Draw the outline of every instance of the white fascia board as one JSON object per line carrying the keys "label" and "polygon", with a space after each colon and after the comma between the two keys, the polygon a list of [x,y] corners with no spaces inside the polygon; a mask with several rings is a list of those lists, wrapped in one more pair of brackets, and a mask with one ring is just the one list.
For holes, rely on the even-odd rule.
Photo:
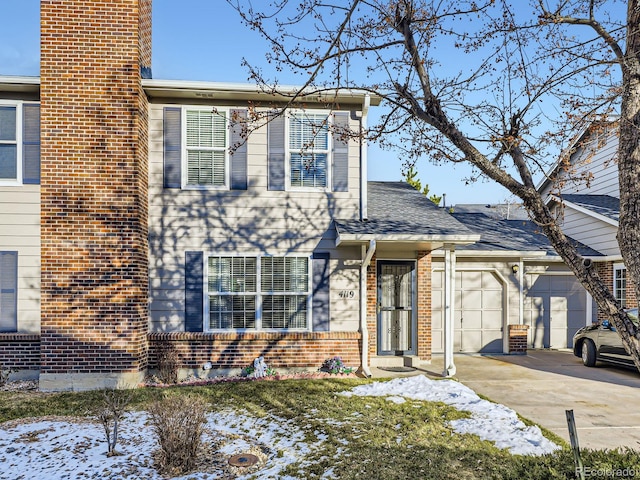
{"label": "white fascia board", "polygon": [[[484,250],[456,250],[456,254],[457,258],[475,257],[491,258],[502,257],[513,257],[520,258],[529,257],[537,259],[535,260],[544,259],[555,259],[557,256],[549,256],[546,252],[540,251],[520,251],[512,250],[506,251]],[[444,256],[444,250],[439,249],[431,252],[432,256]]]}
{"label": "white fascia board", "polygon": [[560,154],[552,166],[548,171],[548,173],[543,176],[536,186],[536,191],[540,192],[543,188],[550,180],[551,175],[557,170],[564,158],[568,156],[570,160],[573,155],[573,151],[577,146],[589,132],[592,124],[590,123],[584,126],[576,135],[567,147]]}
{"label": "white fascia board", "polygon": [[0,75],[0,91],[21,92],[37,92],[40,87],[40,77],[34,76],[6,76]]}
{"label": "white fascia board", "polygon": [[388,243],[401,242],[405,243],[418,242],[426,243],[430,242],[437,243],[444,243],[458,245],[466,245],[474,243],[480,240],[480,235],[423,235],[401,234],[389,234],[385,235],[375,234],[350,234],[338,233],[336,240],[336,246],[346,242],[360,243],[372,241],[379,243]]}
{"label": "white fascia board", "polygon": [[245,83],[233,83],[175,80],[142,79],[142,85],[146,93],[151,97],[182,98],[233,100],[264,100],[285,102],[290,100],[293,95],[300,95],[300,101],[323,103],[334,101],[361,106],[365,96],[370,95],[371,105],[378,106],[382,98],[367,91],[358,89],[329,89],[321,91],[310,89],[308,94],[301,93],[301,86],[277,86],[271,91],[269,87],[263,88],[255,84]]}

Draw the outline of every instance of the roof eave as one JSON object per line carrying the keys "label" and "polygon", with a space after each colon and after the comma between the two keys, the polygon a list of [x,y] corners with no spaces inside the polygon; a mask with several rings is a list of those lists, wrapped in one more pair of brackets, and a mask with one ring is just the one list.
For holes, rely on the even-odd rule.
{"label": "roof eave", "polygon": [[[213,82],[174,80],[142,79],[142,85],[149,98],[173,98],[199,100],[245,101],[284,102],[290,101],[292,96],[300,94],[302,87],[294,86],[278,86],[273,92],[261,88],[255,84]],[[333,89],[319,92],[310,90],[308,95],[303,93],[299,96],[299,101],[324,104],[329,103],[349,104],[361,106],[364,98],[369,95],[370,105],[375,106],[380,105],[381,97],[365,90],[355,89]]]}
{"label": "roof eave", "polygon": [[0,75],[0,91],[5,92],[31,93],[35,93],[39,92],[40,86],[40,77],[34,76],[4,76]]}

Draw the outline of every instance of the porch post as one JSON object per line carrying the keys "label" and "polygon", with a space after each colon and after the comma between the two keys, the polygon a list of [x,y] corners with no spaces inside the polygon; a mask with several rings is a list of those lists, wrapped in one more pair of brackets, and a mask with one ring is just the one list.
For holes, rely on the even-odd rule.
{"label": "porch post", "polygon": [[445,245],[444,250],[444,268],[445,270],[444,281],[444,367],[443,376],[448,377],[455,375],[456,371],[453,352],[454,348],[453,333],[453,324],[455,304],[455,282],[456,260],[455,247],[452,245]]}

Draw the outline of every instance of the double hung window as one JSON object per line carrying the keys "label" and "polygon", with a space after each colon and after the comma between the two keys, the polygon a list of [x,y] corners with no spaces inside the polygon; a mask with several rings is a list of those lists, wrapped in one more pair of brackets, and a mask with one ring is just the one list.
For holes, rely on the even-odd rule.
{"label": "double hung window", "polygon": [[289,134],[288,147],[290,183],[290,187],[319,188],[326,189],[329,185],[329,159],[330,149],[329,118],[327,114],[313,114],[302,112],[292,112],[289,117]]}
{"label": "double hung window", "polygon": [[20,123],[19,119],[20,113],[18,105],[0,104],[0,182],[19,182],[21,179],[19,168],[20,164],[19,154],[20,150],[18,146],[20,142],[19,136],[21,132],[19,128],[17,128]]}
{"label": "double hung window", "polygon": [[209,330],[242,329],[290,329],[303,330],[308,328],[309,308],[311,296],[310,287],[309,258],[288,256],[209,256],[207,264],[207,282],[209,325]]}
{"label": "double hung window", "polygon": [[624,264],[615,264],[613,268],[614,268],[614,294],[616,299],[621,307],[624,308],[627,306],[626,291],[626,286],[627,282],[626,275],[626,269]]}
{"label": "double hung window", "polygon": [[209,108],[203,109],[186,109],[186,160],[185,177],[182,183],[188,187],[225,187],[228,183],[228,132],[227,128],[228,116],[228,111]]}

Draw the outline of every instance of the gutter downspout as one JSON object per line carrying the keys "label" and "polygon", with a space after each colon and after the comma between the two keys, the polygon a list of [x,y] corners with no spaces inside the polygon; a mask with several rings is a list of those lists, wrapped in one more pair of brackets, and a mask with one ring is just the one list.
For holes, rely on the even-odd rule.
{"label": "gutter downspout", "polygon": [[360,327],[362,343],[361,354],[361,365],[362,373],[369,379],[372,375],[369,367],[368,350],[368,345],[369,341],[367,323],[367,269],[376,250],[376,241],[370,239],[368,249],[363,244],[362,249],[362,254],[363,258],[360,271]]}
{"label": "gutter downspout", "polygon": [[368,164],[366,134],[368,127],[368,113],[370,106],[370,95],[366,94],[363,99],[360,126],[360,220],[368,220]]}
{"label": "gutter downspout", "polygon": [[445,245],[444,269],[445,269],[444,289],[445,301],[444,324],[444,366],[443,377],[451,377],[455,375],[456,371],[456,367],[454,361],[454,342],[453,335],[454,331],[453,326],[455,303],[455,291],[456,261],[455,248],[451,245]]}

